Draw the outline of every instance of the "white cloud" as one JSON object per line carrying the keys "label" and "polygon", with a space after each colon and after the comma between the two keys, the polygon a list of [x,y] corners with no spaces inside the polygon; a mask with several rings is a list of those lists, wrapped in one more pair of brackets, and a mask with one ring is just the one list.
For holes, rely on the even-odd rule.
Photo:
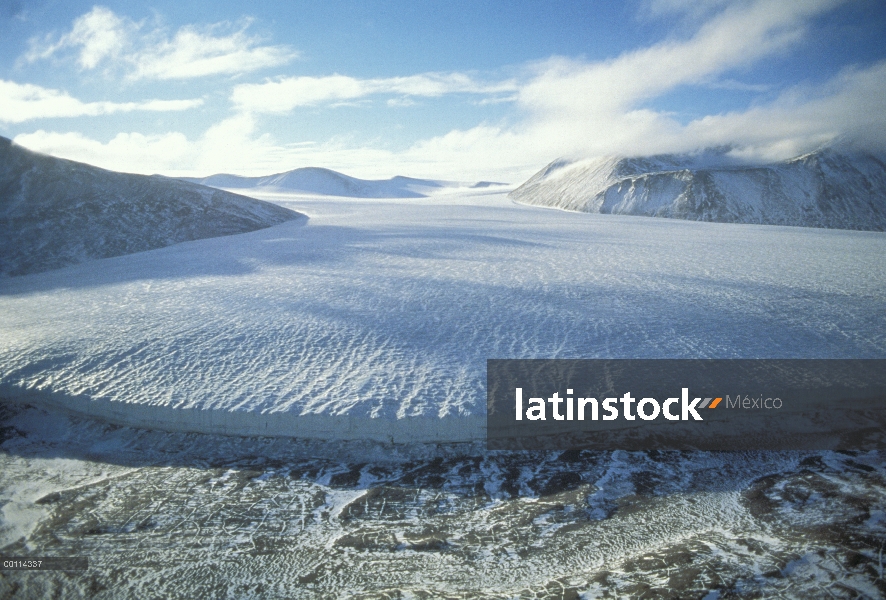
{"label": "white cloud", "polygon": [[219,122],[198,138],[190,140],[179,132],[150,137],[133,133],[121,134],[105,144],[76,133],[39,132],[17,136],[14,141],[35,150],[120,171],[181,175],[203,175],[226,172],[248,175],[264,175],[304,166],[324,166],[356,176],[385,178],[396,174],[470,181],[488,179],[520,183],[547,162],[573,151],[582,156],[611,153],[642,154],[687,150],[725,144],[739,144],[738,153],[750,158],[781,159],[796,155],[841,135],[886,149],[886,60],[866,68],[846,70],[818,90],[802,87],[789,89],[773,102],[745,110],[704,117],[683,125],[663,113],[640,108],[615,115],[610,123],[597,123],[593,132],[570,129],[570,121],[525,122],[519,127],[506,128],[486,124],[423,140],[400,152],[354,144],[348,139],[286,144],[258,130],[256,117],[243,113]]}
{"label": "white cloud", "polygon": [[392,107],[407,107],[412,106],[417,103],[409,97],[396,97],[394,98],[389,98],[386,102],[387,106]]}
{"label": "white cloud", "polygon": [[244,28],[225,36],[213,36],[212,31],[223,27],[216,25],[202,33],[193,27],[185,27],[179,30],[171,40],[164,40],[132,56],[135,68],[130,77],[134,79],[182,79],[217,74],[229,74],[249,72],[268,67],[278,66],[288,62],[297,55],[286,46],[261,46],[258,39],[247,35]]}
{"label": "white cloud", "polygon": [[[784,52],[804,37],[810,19],[833,8],[841,0],[813,0],[801,3],[785,3],[773,0],[733,3],[696,28],[695,33],[682,40],[672,39],[604,61],[592,62],[556,57],[529,66],[530,77],[517,90],[517,103],[523,118],[505,129],[484,124],[470,130],[454,132],[418,143],[409,151],[417,155],[433,155],[450,164],[507,165],[527,169],[536,168],[558,156],[584,156],[615,153],[634,154],[693,150],[704,145],[751,144],[760,155],[806,148],[847,131],[871,131],[869,110],[877,110],[886,96],[886,82],[880,81],[878,66],[840,76],[816,94],[814,90],[796,88],[772,103],[731,114],[707,117],[684,126],[667,113],[647,107],[657,97],[684,86],[707,86],[732,72]],[[868,105],[867,112],[854,107],[861,102]],[[713,1],[706,11],[721,4]],[[873,129],[885,136],[883,127]]]}
{"label": "white cloud", "polygon": [[350,77],[335,75],[320,78],[310,77],[287,78],[262,84],[242,84],[234,87],[231,98],[233,103],[241,110],[268,113],[287,113],[295,107],[315,104],[319,102],[352,99],[365,95],[364,87],[361,81]]}
{"label": "white cloud", "polygon": [[[521,79],[492,83],[480,82],[467,75],[434,73],[387,79],[360,79],[339,75],[324,77],[294,77],[234,87],[231,99],[237,109],[248,112],[284,114],[298,107],[366,97],[375,94],[391,94],[390,106],[404,98],[462,92],[494,95],[507,93],[520,112],[508,127],[485,124],[421,141],[397,155],[398,164],[436,165],[448,176],[457,176],[458,170],[488,169],[490,173],[525,173],[558,156],[615,153],[635,154],[689,150],[708,144],[751,143],[762,153],[813,144],[866,118],[861,112],[841,120],[852,103],[824,102],[816,119],[803,116],[814,104],[809,90],[792,90],[802,96],[789,111],[776,108],[788,101],[783,97],[773,105],[683,125],[668,114],[647,107],[655,98],[684,86],[718,87],[756,92],[765,91],[763,86],[739,83],[729,77],[736,71],[783,53],[804,39],[811,19],[834,8],[844,0],[808,0],[797,4],[772,0],[753,0],[727,3],[713,0],[697,10],[681,0],[664,0],[651,5],[659,12],[693,12],[707,17],[684,39],[674,38],[603,61],[593,62],[557,57],[526,66]],[[833,82],[826,96],[835,98],[851,93],[848,78]],[[782,120],[776,128],[762,117],[770,112]],[[732,127],[724,123],[743,120],[742,126]],[[757,116],[742,120],[742,114]]]}
{"label": "white cloud", "polygon": [[789,90],[772,103],[764,106],[757,106],[745,111],[706,116],[690,123],[685,127],[684,136],[697,141],[699,145],[713,145],[728,141],[779,158],[798,153],[835,138],[845,138],[873,148],[886,149],[886,60],[864,69],[847,69],[818,90],[804,86]]}
{"label": "white cloud", "polygon": [[725,80],[713,81],[705,85],[712,89],[718,89],[751,92],[765,92],[771,90],[773,86],[766,84],[752,84],[739,81],[732,79],[723,79]]}
{"label": "white cloud", "polygon": [[110,70],[122,69],[130,80],[148,79],[163,80],[194,78],[217,74],[237,74],[285,64],[297,56],[295,51],[284,45],[264,45],[261,38],[246,34],[251,21],[246,21],[236,29],[229,23],[219,23],[201,29],[190,25],[181,28],[170,38],[161,27],[150,29],[143,23],[137,23],[128,18],[119,16],[107,8],[96,5],[91,11],[75,19],[71,31],[57,38],[52,35],[30,39],[30,50],[22,57],[25,62],[32,63],[38,60],[74,53],[81,70],[91,70],[103,65]]}
{"label": "white cloud", "polygon": [[171,176],[201,176],[223,172],[245,175],[264,175],[303,166],[322,166],[366,177],[390,177],[385,174],[395,155],[388,151],[369,148],[355,148],[344,141],[332,140],[320,145],[312,142],[282,145],[270,135],[257,133],[254,118],[247,114],[240,114],[224,120],[212,126],[197,139],[189,139],[179,131],[147,136],[136,133],[121,133],[107,142],[96,140],[77,132],[48,132],[43,130],[15,136],[15,142],[32,150],[117,171],[147,174],[160,173]]}
{"label": "white cloud", "polygon": [[63,117],[94,116],[121,112],[144,111],[157,111],[161,112],[185,110],[199,106],[203,103],[203,99],[175,100],[154,100],[121,103],[104,101],[100,102],[83,102],[60,90],[50,89],[31,84],[20,84],[10,81],[0,80],[0,122],[17,123],[40,118]]}
{"label": "white cloud", "polygon": [[[89,160],[108,168],[180,174],[207,174],[225,171],[248,175],[268,174],[303,166],[323,166],[361,177],[387,177],[397,174],[467,180],[489,179],[518,182],[558,156],[586,156],[615,153],[634,155],[691,150],[712,145],[735,144],[745,155],[775,159],[792,156],[839,136],[886,148],[886,62],[848,68],[821,86],[798,85],[784,91],[773,100],[758,102],[743,110],[708,115],[688,123],[678,122],[672,114],[651,108],[655,98],[684,86],[721,86],[762,90],[732,81],[735,71],[781,54],[803,39],[811,19],[835,6],[836,0],[812,0],[801,3],[760,0],[731,4],[713,15],[682,40],[672,39],[604,61],[590,62],[558,57],[527,66],[521,79],[487,84],[467,75],[435,73],[384,79],[360,79],[338,75],[288,78],[233,88],[232,103],[240,113],[213,126],[199,138],[190,140],[178,133],[150,139],[131,134],[104,144],[65,133],[15,138],[34,149],[56,153],[63,149],[71,158]],[[354,101],[388,93],[393,103],[416,97],[428,97],[457,92],[510,95],[518,112],[504,124],[485,123],[416,142],[410,148],[397,152],[340,139],[317,143],[287,144],[260,130],[260,113],[286,113],[300,106]],[[166,144],[179,148],[180,153],[158,151]]]}
{"label": "white cloud", "polygon": [[54,36],[48,35],[42,40],[35,38],[30,39],[30,49],[24,56],[25,61],[30,62],[48,58],[65,49],[72,48],[78,51],[77,61],[82,69],[94,69],[105,59],[118,57],[129,43],[130,38],[135,35],[139,27],[135,22],[121,18],[105,7],[95,6],[91,11],[75,19],[70,32],[53,41]]}
{"label": "white cloud", "polygon": [[120,133],[105,144],[76,132],[61,133],[39,130],[32,133],[19,135],[14,138],[15,142],[30,149],[62,158],[74,160],[117,171],[147,174],[151,174],[162,171],[180,161],[189,160],[193,149],[184,135],[176,132],[159,135],[148,136],[137,133]]}
{"label": "white cloud", "polygon": [[753,3],[731,6],[706,23],[689,40],[669,40],[647,48],[627,53],[610,61],[587,63],[557,57],[539,64],[536,77],[520,90],[520,102],[528,110],[538,113],[556,113],[587,120],[589,115],[609,116],[613,111],[621,112],[632,108],[640,102],[657,96],[683,85],[699,84],[719,74],[748,65],[786,49],[801,39],[809,19],[831,8],[842,0],[811,0],[804,2],[783,2],[768,0],[759,0]]}
{"label": "white cloud", "polygon": [[606,119],[592,114],[586,122],[571,115],[526,121],[518,127],[506,129],[483,125],[464,131],[455,131],[418,143],[406,153],[413,159],[432,157],[453,172],[462,165],[471,170],[487,168],[489,173],[516,173],[515,182],[558,156],[590,156],[608,154],[642,155],[686,151],[729,144],[739,147],[738,153],[748,158],[775,160],[789,158],[838,138],[854,141],[869,149],[886,150],[886,60],[863,69],[848,69],[818,89],[800,86],[787,90],[774,101],[744,110],[702,117],[683,125],[667,114],[647,109],[632,109],[610,113]]}
{"label": "white cloud", "polygon": [[455,93],[490,94],[515,91],[518,84],[514,81],[488,83],[480,82],[463,73],[426,73],[411,76],[388,78],[361,79],[340,75],[320,77],[289,77],[258,84],[242,84],[234,87],[231,100],[238,109],[250,112],[284,114],[298,107],[345,100],[351,100],[373,95],[386,95],[434,97]]}

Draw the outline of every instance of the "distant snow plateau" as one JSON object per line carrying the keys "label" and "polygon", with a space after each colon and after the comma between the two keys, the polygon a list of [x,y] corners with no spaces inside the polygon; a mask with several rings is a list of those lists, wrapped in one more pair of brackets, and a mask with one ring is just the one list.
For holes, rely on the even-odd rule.
{"label": "distant snow plateau", "polygon": [[769,164],[748,164],[732,159],[724,149],[692,154],[631,158],[614,156],[578,161],[559,160],[550,164],[511,193],[510,197],[518,203],[585,212],[663,217],[729,223],[747,223],[880,231],[886,230],[886,160],[865,152],[825,148],[786,161]]}
{"label": "distant snow plateau", "polygon": [[260,177],[245,177],[227,174],[217,174],[202,178],[183,178],[181,180],[222,189],[255,189],[267,192],[295,193],[347,197],[372,198],[420,198],[429,196],[444,190],[463,188],[485,188],[508,185],[508,184],[483,181],[472,184],[397,176],[383,180],[367,180],[355,178],[329,169],[313,167],[305,167],[277,174]]}
{"label": "distant snow plateau", "polygon": [[0,136],[0,276],[23,275],[67,266],[93,259],[117,256],[162,247],[181,242],[253,231],[294,219],[304,220],[304,215],[271,203],[164,177],[118,173],[76,162],[34,153]]}

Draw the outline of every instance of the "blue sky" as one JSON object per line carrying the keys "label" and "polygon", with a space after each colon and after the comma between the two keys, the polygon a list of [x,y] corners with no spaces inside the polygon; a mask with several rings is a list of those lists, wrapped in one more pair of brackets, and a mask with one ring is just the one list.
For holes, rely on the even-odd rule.
{"label": "blue sky", "polygon": [[729,143],[737,155],[758,159],[787,158],[838,138],[881,150],[886,144],[886,4],[880,0],[638,0],[634,2],[249,2],[81,2],[0,0],[0,133],[32,149],[117,170],[174,175],[205,175],[222,171],[257,176],[304,166],[324,166],[362,177],[388,177],[399,174],[460,180],[490,179],[518,183],[555,158],[682,151]]}

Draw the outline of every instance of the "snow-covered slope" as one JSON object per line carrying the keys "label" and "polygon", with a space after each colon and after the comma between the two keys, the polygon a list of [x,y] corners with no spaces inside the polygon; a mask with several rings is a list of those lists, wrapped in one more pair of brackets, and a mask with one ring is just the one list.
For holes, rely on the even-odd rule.
{"label": "snow-covered slope", "polygon": [[252,231],[304,216],[280,206],[226,192],[163,177],[118,173],[71,161],[33,153],[0,136],[0,276],[19,275],[44,271],[98,258],[111,257],[166,246],[180,242]]}
{"label": "snow-covered slope", "polygon": [[723,151],[710,151],[695,155],[666,155],[643,158],[608,157],[574,162],[560,160],[550,164],[509,195],[519,203],[588,212],[653,216],[717,222],[769,224],[879,231],[886,231],[886,162],[868,153],[822,149],[784,162],[761,165],[738,164]]}
{"label": "snow-covered slope", "polygon": [[421,179],[398,176],[385,180],[365,180],[352,177],[324,168],[308,167],[263,177],[244,177],[227,174],[218,174],[202,178],[182,178],[182,180],[222,189],[259,189],[270,192],[300,193],[347,197],[374,198],[415,198],[426,197],[444,188],[475,187],[486,187],[505,184],[482,182],[473,185],[444,181]]}

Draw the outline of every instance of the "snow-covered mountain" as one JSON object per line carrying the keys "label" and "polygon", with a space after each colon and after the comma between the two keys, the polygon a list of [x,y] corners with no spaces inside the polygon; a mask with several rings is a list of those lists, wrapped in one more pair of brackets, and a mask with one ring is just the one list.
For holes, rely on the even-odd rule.
{"label": "snow-covered mountain", "polygon": [[399,176],[384,180],[365,180],[351,177],[329,169],[313,167],[307,167],[262,177],[245,177],[227,174],[217,174],[202,178],[182,178],[182,180],[222,189],[237,189],[256,188],[271,192],[300,193],[346,197],[375,198],[417,198],[426,197],[444,188],[473,187],[487,187],[497,185],[507,185],[488,182],[480,182],[473,185],[453,182],[412,178]]}
{"label": "snow-covered mountain", "polygon": [[122,255],[166,246],[180,242],[247,232],[303,217],[300,213],[269,203],[231,193],[163,177],[119,173],[72,161],[55,158],[30,151],[0,136],[0,276],[20,275],[58,268],[93,259]]}
{"label": "snow-covered mountain", "polygon": [[732,223],[749,223],[882,231],[886,230],[886,161],[871,154],[826,148],[785,161],[769,164],[745,164],[731,158],[726,150],[715,150],[692,155],[663,155],[644,158],[607,157],[582,161],[554,161],[511,193],[509,197],[520,203],[587,212],[651,216]]}

